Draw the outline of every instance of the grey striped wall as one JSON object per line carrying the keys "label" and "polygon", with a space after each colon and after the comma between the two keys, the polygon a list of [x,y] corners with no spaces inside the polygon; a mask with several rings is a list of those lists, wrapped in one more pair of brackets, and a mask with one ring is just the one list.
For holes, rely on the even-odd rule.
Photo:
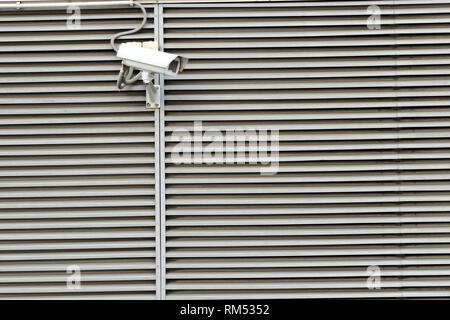
{"label": "grey striped wall", "polygon": [[[117,91],[115,84],[119,64],[109,44],[109,38],[120,30],[133,28],[140,17],[139,11],[120,8],[105,8],[82,10],[82,30],[67,30],[66,24],[67,14],[65,10],[42,10],[2,11],[0,17],[0,227],[0,298],[156,298],[155,179],[155,151],[154,112],[142,108],[145,98],[140,90]],[[67,266],[79,265],[82,277],[81,289],[67,290]],[[150,18],[145,30],[129,39],[153,39],[153,10],[150,6]]]}
{"label": "grey striped wall", "polygon": [[[141,19],[138,9],[115,7],[82,10],[82,29],[67,31],[65,10],[0,11],[0,144],[0,298],[147,298],[172,299],[265,298],[372,298],[450,297],[450,87],[450,1],[316,1],[237,3],[148,4],[149,22],[146,30],[128,39],[155,39],[165,51],[186,55],[191,59],[185,72],[176,78],[160,77],[156,80],[163,88],[162,108],[155,112],[145,109],[142,85],[119,92],[114,88],[119,64],[108,44],[111,34],[134,27]],[[174,164],[171,155],[175,144],[170,137],[176,129],[192,127],[194,121],[202,121],[204,129],[278,129],[280,133],[280,171],[274,175],[261,175],[259,166],[247,164]],[[82,268],[82,289],[69,291],[66,287],[66,266],[75,264]],[[367,29],[367,6],[378,5],[381,9],[381,29]],[[367,287],[368,266],[380,267],[382,288],[371,290]]]}

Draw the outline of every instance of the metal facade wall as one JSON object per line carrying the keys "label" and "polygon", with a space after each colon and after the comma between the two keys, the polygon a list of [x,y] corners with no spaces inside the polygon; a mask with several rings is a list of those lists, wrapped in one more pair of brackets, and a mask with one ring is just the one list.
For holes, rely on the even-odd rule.
{"label": "metal facade wall", "polygon": [[[141,15],[138,9],[123,8],[83,9],[81,13],[81,29],[68,30],[66,24],[68,15],[65,9],[52,11],[34,10],[0,12],[0,231],[0,298],[156,298],[155,252],[154,112],[144,108],[145,98],[141,87],[119,93],[115,86],[119,65],[108,40],[114,33],[133,28]],[[67,289],[66,282],[73,265],[80,266],[82,278],[81,289]],[[149,6],[150,18],[145,31],[127,39],[153,39],[153,7]]]}
{"label": "metal facade wall", "polygon": [[[167,51],[183,54],[191,58],[188,68],[179,78],[165,80],[166,165],[165,169],[166,292],[167,298],[235,298],[428,297],[450,295],[449,198],[449,63],[450,1],[316,1],[291,3],[164,5],[164,46]],[[248,164],[220,165],[175,165],[170,157],[175,145],[170,138],[175,129],[192,127],[192,121],[201,121],[204,129],[247,128],[262,129],[275,128],[280,130],[280,169],[278,175],[260,176],[259,168]],[[367,7],[376,4],[380,5],[382,29],[369,29]],[[372,268],[381,268],[381,290],[368,290],[367,280]]]}
{"label": "metal facade wall", "polygon": [[[144,108],[144,87],[136,86],[118,93],[115,86],[119,64],[108,42],[113,33],[134,28],[141,17],[138,9],[114,7],[82,10],[82,29],[67,30],[65,10],[0,11],[0,298],[159,298],[176,299],[251,298],[450,297],[450,194],[449,129],[450,1],[392,1],[319,1],[148,5],[150,17],[146,30],[127,38],[139,40],[155,38],[163,49],[191,57],[187,70],[177,78],[157,78],[163,88],[164,106],[155,113]],[[192,128],[194,121],[202,121],[203,129],[278,129],[280,133],[280,171],[275,175],[260,175],[260,165],[240,164],[174,164],[172,154],[176,145],[171,136],[175,130]],[[82,281],[80,290],[68,290],[66,268],[75,265],[81,267]],[[381,29],[367,28],[367,7],[379,4],[381,11]],[[381,268],[381,290],[367,289],[368,266]]]}

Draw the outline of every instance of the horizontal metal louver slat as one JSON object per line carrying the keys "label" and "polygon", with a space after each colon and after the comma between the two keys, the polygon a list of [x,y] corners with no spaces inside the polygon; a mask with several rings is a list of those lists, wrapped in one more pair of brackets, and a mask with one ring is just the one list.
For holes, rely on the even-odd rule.
{"label": "horizontal metal louver slat", "polygon": [[[141,18],[141,13],[134,8],[115,7],[82,8],[80,29],[68,29],[66,8],[13,10],[0,11],[0,240],[0,299],[61,299],[155,299],[157,288],[156,270],[155,169],[155,114],[144,107],[145,95],[140,89],[126,90],[119,93],[115,85],[120,64],[109,44],[110,37],[115,33],[134,28]],[[148,5],[148,22],[143,32],[125,37],[124,40],[154,40],[153,5]],[[67,287],[70,274],[66,269],[71,266],[79,266],[81,273],[81,289]]]}
{"label": "horizontal metal louver slat", "polygon": [[[450,54],[448,42],[450,1],[312,1],[198,4],[163,4],[164,49],[191,58],[184,72],[177,78],[165,77],[165,168],[166,298],[171,299],[311,298],[413,298],[450,296],[449,179],[449,94],[448,71]],[[244,130],[279,130],[280,168],[275,175],[261,175],[261,165],[245,163],[257,149],[251,147],[238,155],[232,163],[214,163],[213,155],[206,155],[195,163],[179,163],[172,155],[180,150],[174,135],[184,130],[193,131],[194,122],[201,122],[203,131],[235,129]],[[381,290],[368,290],[366,267],[375,265],[381,268]],[[366,26],[370,4],[381,7],[381,28],[371,30]],[[190,142],[206,147],[211,143],[192,134]]]}

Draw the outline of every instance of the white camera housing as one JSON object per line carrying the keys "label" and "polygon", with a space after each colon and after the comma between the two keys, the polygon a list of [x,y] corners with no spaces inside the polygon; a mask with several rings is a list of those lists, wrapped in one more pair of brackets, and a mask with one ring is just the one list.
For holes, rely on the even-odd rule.
{"label": "white camera housing", "polygon": [[153,49],[137,45],[133,43],[124,43],[121,44],[117,53],[117,57],[121,58],[124,65],[150,73],[158,73],[170,76],[175,76],[182,71],[188,62],[187,58],[173,54],[163,52]]}

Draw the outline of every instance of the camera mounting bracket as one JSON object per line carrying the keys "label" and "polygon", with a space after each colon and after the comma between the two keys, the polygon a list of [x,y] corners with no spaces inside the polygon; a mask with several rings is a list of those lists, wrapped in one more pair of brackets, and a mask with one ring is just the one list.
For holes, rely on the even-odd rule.
{"label": "camera mounting bracket", "polygon": [[146,91],[146,108],[159,108],[160,106],[160,87],[159,85],[155,85],[152,80],[154,79],[154,74],[144,71],[142,73],[142,79],[145,85]]}

